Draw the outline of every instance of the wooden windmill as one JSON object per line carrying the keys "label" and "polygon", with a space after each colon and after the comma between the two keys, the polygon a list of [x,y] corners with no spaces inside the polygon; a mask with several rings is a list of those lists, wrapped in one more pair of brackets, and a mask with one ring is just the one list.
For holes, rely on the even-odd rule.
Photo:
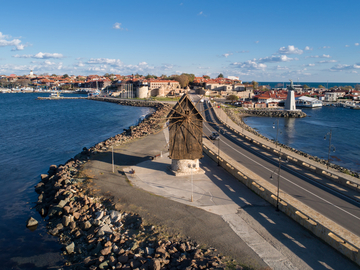
{"label": "wooden windmill", "polygon": [[169,157],[172,161],[171,170],[177,175],[186,175],[192,173],[205,173],[199,166],[199,159],[203,157],[202,140],[203,128],[202,124],[204,119],[191,100],[187,93],[181,97],[181,98],[171,111],[167,117],[169,120]]}

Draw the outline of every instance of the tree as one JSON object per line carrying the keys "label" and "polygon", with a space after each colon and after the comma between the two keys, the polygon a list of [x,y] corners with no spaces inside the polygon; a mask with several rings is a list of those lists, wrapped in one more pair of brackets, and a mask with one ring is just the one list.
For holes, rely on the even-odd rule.
{"label": "tree", "polygon": [[343,89],[347,91],[354,89],[351,87],[353,86],[344,86]]}
{"label": "tree", "polygon": [[188,76],[181,74],[183,75],[177,76],[173,79],[177,81],[178,81],[181,87],[182,88],[186,88],[184,87],[188,86],[189,82],[189,80]]}
{"label": "tree", "polygon": [[225,98],[233,103],[238,100],[238,97],[235,95],[230,95]]}
{"label": "tree", "polygon": [[0,85],[3,87],[7,87],[8,85],[9,84],[7,79],[6,78],[2,78],[0,81]]}
{"label": "tree", "polygon": [[219,78],[224,78],[223,74],[221,73],[216,77]]}
{"label": "tree", "polygon": [[253,89],[257,89],[258,87],[258,82],[254,81],[252,81],[251,84],[253,85]]}
{"label": "tree", "polygon": [[24,87],[29,85],[30,81],[29,79],[20,79],[16,81],[15,84],[20,86]]}
{"label": "tree", "polygon": [[194,81],[195,77],[195,75],[193,74],[182,73],[182,75],[184,75],[188,77],[189,79],[189,83],[192,83]]}
{"label": "tree", "polygon": [[360,85],[358,84],[355,85],[355,90],[359,91],[360,89]]}
{"label": "tree", "polygon": [[56,74],[52,74],[51,77],[57,77],[57,75]]}
{"label": "tree", "polygon": [[311,88],[307,85],[305,84],[301,87],[304,89],[308,89]]}
{"label": "tree", "polygon": [[64,79],[69,77],[69,75],[68,74],[64,74],[63,77]]}
{"label": "tree", "polygon": [[318,88],[326,88],[322,85],[319,85]]}
{"label": "tree", "polygon": [[204,75],[203,78],[206,79],[210,79],[210,76],[206,75]]}

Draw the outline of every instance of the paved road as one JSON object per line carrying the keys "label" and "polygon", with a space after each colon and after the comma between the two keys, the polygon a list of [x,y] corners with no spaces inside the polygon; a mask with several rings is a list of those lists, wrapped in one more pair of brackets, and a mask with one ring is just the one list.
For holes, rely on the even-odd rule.
{"label": "paved road", "polygon": [[[356,202],[333,190],[321,185],[307,177],[305,174],[310,172],[302,168],[298,168],[292,164],[282,162],[280,174],[280,189],[290,195],[342,226],[360,237],[360,203]],[[238,162],[242,164],[257,174],[261,177],[275,185],[277,185],[279,161],[276,156],[267,154],[261,149],[244,141],[235,133],[225,127],[221,126],[221,130],[219,130],[219,125],[204,123],[204,133],[209,136],[213,130],[221,132],[219,145],[221,150]],[[207,121],[219,124],[219,122],[212,110],[208,110],[206,102],[197,104],[202,112],[203,110]]]}

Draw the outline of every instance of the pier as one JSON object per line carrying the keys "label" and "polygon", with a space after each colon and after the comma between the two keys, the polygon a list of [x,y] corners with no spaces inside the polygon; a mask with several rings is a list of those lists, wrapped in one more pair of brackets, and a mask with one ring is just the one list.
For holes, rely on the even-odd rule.
{"label": "pier", "polygon": [[88,99],[88,97],[37,97],[38,100],[56,100],[71,99]]}

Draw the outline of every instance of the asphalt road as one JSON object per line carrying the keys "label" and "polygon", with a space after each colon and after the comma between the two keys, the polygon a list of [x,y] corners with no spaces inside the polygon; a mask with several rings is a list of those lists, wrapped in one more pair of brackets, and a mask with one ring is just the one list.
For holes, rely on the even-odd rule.
{"label": "asphalt road", "polygon": [[[303,168],[281,161],[279,183],[281,192],[285,192],[295,198],[337,223],[360,237],[360,203],[357,202],[333,190],[314,181],[303,173],[310,173]],[[209,123],[204,123],[204,132],[208,137],[214,131],[220,131],[220,141],[214,141],[216,147],[219,143],[220,150],[224,152],[232,158],[276,186],[278,185],[279,158],[275,155],[263,154],[263,150],[258,148],[256,145],[252,145],[245,141],[235,133],[226,127]],[[204,112],[205,119],[209,122],[220,123],[212,110],[208,108],[206,102],[202,103],[198,102],[199,109]]]}

